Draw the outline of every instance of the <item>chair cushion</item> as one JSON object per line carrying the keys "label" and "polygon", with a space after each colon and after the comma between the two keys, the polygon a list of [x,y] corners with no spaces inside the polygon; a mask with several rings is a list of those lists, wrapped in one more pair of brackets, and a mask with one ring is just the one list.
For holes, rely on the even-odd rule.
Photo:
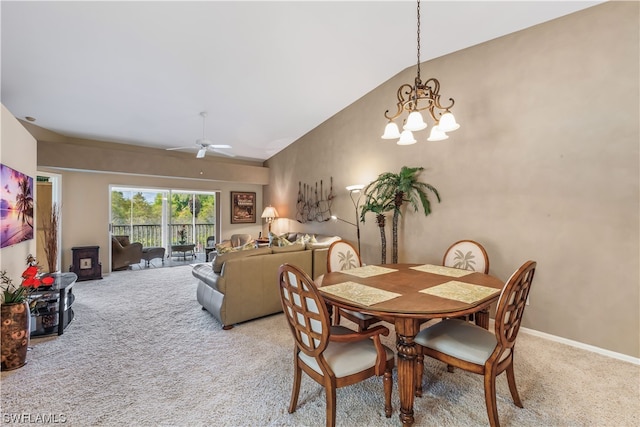
{"label": "chair cushion", "polygon": [[497,343],[495,335],[481,327],[475,325],[469,322],[457,319],[447,319],[422,330],[415,338],[416,343],[428,348],[450,355],[459,359],[478,364],[483,366],[496,347]]}
{"label": "chair cushion", "polygon": [[[330,342],[323,353],[326,361],[338,379],[370,368],[375,366],[377,355],[373,340],[366,339],[361,341],[348,343],[342,343]],[[323,372],[318,365],[316,359],[299,351],[298,357],[304,363],[320,374]],[[331,334],[348,334],[355,332],[342,326],[331,326]],[[394,354],[392,350],[384,346],[388,361],[394,358]]]}

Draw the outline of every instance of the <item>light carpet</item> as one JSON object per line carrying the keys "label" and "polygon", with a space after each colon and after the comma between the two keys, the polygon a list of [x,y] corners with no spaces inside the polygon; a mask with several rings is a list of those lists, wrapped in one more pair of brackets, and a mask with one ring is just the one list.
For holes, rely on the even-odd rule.
{"label": "light carpet", "polygon": [[[171,268],[116,272],[100,280],[80,282],[75,285],[76,300],[73,306],[76,316],[63,335],[32,340],[27,366],[1,374],[2,423],[7,424],[18,417],[32,422],[50,417],[71,426],[209,426],[323,426],[325,422],[325,396],[322,388],[304,375],[297,412],[287,413],[292,383],[292,337],[282,313],[242,324],[226,332],[196,301],[196,285],[189,266]],[[521,333],[515,360],[516,378],[524,409],[517,408],[512,402],[504,375],[498,377],[497,394],[499,416],[502,426],[640,426],[640,368],[635,365]],[[414,410],[417,426],[488,426],[483,394],[482,377],[460,371],[448,373],[444,364],[426,359],[424,397],[416,399]],[[394,374],[393,414],[390,419],[384,418],[382,380],[375,377],[356,385],[339,389],[337,395],[337,424],[341,426],[399,426],[397,380]],[[386,342],[393,348],[393,332]]]}

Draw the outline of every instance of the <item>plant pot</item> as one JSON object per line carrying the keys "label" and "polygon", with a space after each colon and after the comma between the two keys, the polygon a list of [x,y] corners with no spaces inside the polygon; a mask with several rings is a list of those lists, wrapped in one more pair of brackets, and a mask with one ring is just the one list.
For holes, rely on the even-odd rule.
{"label": "plant pot", "polygon": [[27,302],[19,303],[4,304],[0,305],[1,315],[0,345],[1,361],[0,370],[5,371],[19,368],[26,364],[28,346],[30,335],[30,310]]}

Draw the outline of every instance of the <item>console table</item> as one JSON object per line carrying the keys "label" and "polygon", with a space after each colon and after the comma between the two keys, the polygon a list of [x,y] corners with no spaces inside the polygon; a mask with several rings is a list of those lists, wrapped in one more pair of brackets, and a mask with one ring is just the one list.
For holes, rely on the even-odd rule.
{"label": "console table", "polygon": [[[172,245],[171,248],[171,256],[174,256],[174,252],[181,253],[184,260],[186,260],[186,257],[188,253],[190,257],[195,257],[195,244],[180,244],[176,245]],[[181,255],[176,255],[179,256]]]}
{"label": "console table", "polygon": [[62,335],[64,330],[73,319],[74,315],[72,305],[75,299],[72,289],[78,278],[74,272],[67,273],[55,273],[50,275],[56,279],[51,286],[41,287],[31,293],[29,297],[30,306],[35,300],[35,307],[32,311],[31,326],[31,336],[49,335],[57,332],[58,335]]}

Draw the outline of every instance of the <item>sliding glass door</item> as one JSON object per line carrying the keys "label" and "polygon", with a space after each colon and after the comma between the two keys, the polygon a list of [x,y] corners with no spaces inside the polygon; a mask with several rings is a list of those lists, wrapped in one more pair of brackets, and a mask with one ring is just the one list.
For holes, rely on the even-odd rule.
{"label": "sliding glass door", "polygon": [[203,252],[208,238],[216,236],[219,225],[219,209],[216,202],[216,192],[181,191],[168,189],[148,189],[125,187],[111,187],[111,231],[113,235],[127,235],[131,242],[140,242],[145,247],[161,246],[167,249],[167,253],[171,255],[171,249],[177,245],[194,245],[195,252]]}
{"label": "sliding glass door", "polygon": [[195,248],[196,252],[202,252],[209,237],[215,238],[216,234],[217,214],[216,198],[215,193],[207,193],[185,192],[172,191],[170,201],[170,229],[171,245],[176,245],[195,244]]}

